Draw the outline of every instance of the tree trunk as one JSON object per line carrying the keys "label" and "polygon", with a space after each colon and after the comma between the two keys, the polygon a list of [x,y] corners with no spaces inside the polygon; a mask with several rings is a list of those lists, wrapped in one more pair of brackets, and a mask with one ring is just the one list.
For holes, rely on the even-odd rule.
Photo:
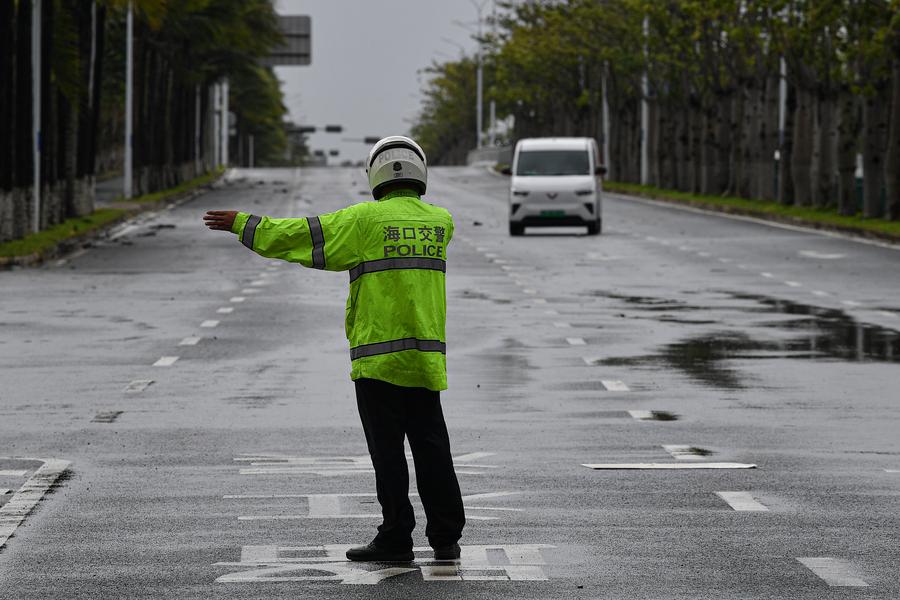
{"label": "tree trunk", "polygon": [[858,134],[860,122],[858,97],[846,86],[842,86],[838,98],[839,123],[838,128],[838,146],[837,159],[839,176],[838,181],[838,211],[840,215],[850,216],[856,214],[856,174],[858,139]]}
{"label": "tree trunk", "polygon": [[776,74],[770,74],[765,81],[765,90],[763,96],[762,129],[760,133],[761,145],[761,155],[757,170],[759,199],[772,200],[777,197],[774,157],[779,145],[778,127],[779,101],[779,91],[780,79]]}
{"label": "tree trunk", "polygon": [[779,169],[778,192],[778,202],[783,205],[793,204],[795,195],[792,171],[794,127],[794,115],[796,107],[796,87],[788,83],[787,88],[787,96],[785,104],[785,118],[784,129],[781,134],[778,169]]}
{"label": "tree trunk", "polygon": [[797,87],[796,106],[794,113],[794,135],[791,162],[791,174],[794,186],[794,204],[798,206],[810,206],[812,194],[811,185],[811,174],[813,147],[813,112],[812,108],[813,96],[809,90]]}
{"label": "tree trunk", "polygon": [[892,96],[890,108],[890,127],[885,162],[886,206],[887,211],[886,218],[893,221],[900,219],[900,58],[895,54],[892,64]]}
{"label": "tree trunk", "polygon": [[731,124],[731,107],[732,103],[731,94],[723,93],[718,97],[716,104],[715,128],[716,144],[716,167],[714,176],[715,186],[713,193],[722,194],[727,192],[731,180],[732,164],[732,150],[734,143]]}
{"label": "tree trunk", "polygon": [[835,187],[835,173],[836,131],[834,119],[835,106],[833,90],[826,89],[818,96],[816,104],[816,132],[815,141],[817,146],[814,154],[816,158],[813,179],[813,204],[817,207],[822,208],[834,205],[836,196]]}
{"label": "tree trunk", "polygon": [[648,100],[648,129],[646,133],[647,152],[648,162],[648,183],[652,186],[661,186],[660,173],[660,114],[663,110],[659,103],[659,99]]}
{"label": "tree trunk", "polygon": [[863,214],[865,218],[879,218],[884,214],[882,198],[885,171],[884,158],[888,124],[887,99],[887,86],[883,83],[876,86],[875,94],[865,98],[863,113]]}

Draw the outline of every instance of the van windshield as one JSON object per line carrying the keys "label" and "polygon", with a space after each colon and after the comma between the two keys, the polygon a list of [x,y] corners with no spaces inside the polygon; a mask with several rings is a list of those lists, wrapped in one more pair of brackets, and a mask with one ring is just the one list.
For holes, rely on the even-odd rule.
{"label": "van windshield", "polygon": [[531,151],[520,151],[518,157],[516,175],[521,176],[555,176],[578,175],[589,175],[589,156],[587,150],[535,150]]}

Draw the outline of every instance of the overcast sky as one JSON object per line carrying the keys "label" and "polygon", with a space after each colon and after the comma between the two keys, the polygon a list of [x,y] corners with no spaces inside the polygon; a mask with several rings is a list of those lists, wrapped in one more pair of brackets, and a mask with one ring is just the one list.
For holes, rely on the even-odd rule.
{"label": "overcast sky", "polygon": [[[459,58],[461,46],[471,55],[476,46],[467,30],[452,21],[461,21],[474,30],[477,12],[471,0],[277,0],[276,7],[281,14],[311,15],[312,37],[312,65],[303,67],[280,67],[275,69],[281,80],[291,119],[296,123],[313,125],[340,124],[344,126],[344,134],[318,133],[310,136],[312,149],[341,150],[340,159],[363,160],[369,148],[362,143],[344,142],[343,138],[407,134],[420,105],[420,90],[428,75],[418,73],[433,62]],[[477,0],[485,3],[485,17],[491,8],[491,0]],[[458,45],[442,40],[447,37]]]}

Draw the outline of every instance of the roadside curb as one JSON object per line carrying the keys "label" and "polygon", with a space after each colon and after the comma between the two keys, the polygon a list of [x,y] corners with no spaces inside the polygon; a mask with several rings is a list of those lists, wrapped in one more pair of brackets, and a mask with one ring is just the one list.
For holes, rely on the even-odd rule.
{"label": "roadside curb", "polygon": [[787,225],[806,229],[837,233],[858,238],[896,245],[900,245],[900,236],[875,231],[863,230],[857,228],[818,222],[796,217],[777,215],[733,206],[715,205],[697,201],[679,200],[638,192],[626,192],[604,188],[605,192],[628,198],[637,198],[690,208],[709,213],[721,213]]}
{"label": "roadside curb", "polygon": [[102,225],[91,231],[62,240],[52,247],[42,252],[36,252],[28,255],[14,256],[0,256],[0,270],[39,266],[45,262],[56,259],[71,253],[83,247],[87,244],[108,234],[110,230],[139,216],[148,213],[159,212],[170,207],[178,206],[212,190],[218,184],[223,181],[228,171],[226,170],[211,181],[190,190],[185,191],[151,202],[142,203],[138,202],[127,202],[115,203],[109,207],[115,209],[117,204],[126,211],[122,216]]}

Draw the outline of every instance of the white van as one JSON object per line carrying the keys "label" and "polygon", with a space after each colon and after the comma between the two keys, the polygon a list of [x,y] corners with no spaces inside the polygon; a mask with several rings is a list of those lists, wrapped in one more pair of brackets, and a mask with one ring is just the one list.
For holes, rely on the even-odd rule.
{"label": "white van", "polygon": [[606,167],[600,164],[598,146],[593,138],[528,138],[520,140],[516,145],[511,168],[504,169],[504,173],[512,176],[509,197],[509,231],[512,236],[523,235],[525,226],[586,226],[590,235],[599,234],[602,228],[601,175],[606,174]]}

